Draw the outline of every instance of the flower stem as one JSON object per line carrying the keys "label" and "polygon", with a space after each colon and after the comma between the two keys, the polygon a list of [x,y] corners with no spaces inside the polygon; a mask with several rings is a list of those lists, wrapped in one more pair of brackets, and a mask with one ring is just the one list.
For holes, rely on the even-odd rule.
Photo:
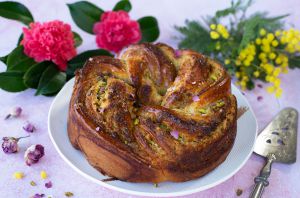
{"label": "flower stem", "polygon": [[11,114],[9,114],[5,117],[5,121],[6,120],[11,117]]}
{"label": "flower stem", "polygon": [[29,134],[28,136],[24,136],[17,138],[16,137],[16,141],[18,141],[23,138],[27,138],[31,136]]}

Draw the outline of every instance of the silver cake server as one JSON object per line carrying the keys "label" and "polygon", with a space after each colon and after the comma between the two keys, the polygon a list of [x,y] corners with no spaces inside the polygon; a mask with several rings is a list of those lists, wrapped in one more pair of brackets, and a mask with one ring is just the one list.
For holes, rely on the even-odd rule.
{"label": "silver cake server", "polygon": [[290,164],[296,162],[297,135],[297,131],[298,113],[296,109],[292,108],[285,108],[278,114],[258,136],[254,148],[254,152],[259,155],[267,158],[267,162],[260,172],[260,175],[254,178],[255,185],[253,190],[249,198],[260,198],[265,187],[269,185],[268,178],[271,173],[271,166],[273,162],[277,162]]}

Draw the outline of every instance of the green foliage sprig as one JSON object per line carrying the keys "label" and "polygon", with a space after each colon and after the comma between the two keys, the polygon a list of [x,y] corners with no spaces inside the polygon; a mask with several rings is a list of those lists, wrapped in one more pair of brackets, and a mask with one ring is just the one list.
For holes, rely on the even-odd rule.
{"label": "green foliage sprig", "polygon": [[[257,12],[249,16],[245,13],[252,4],[252,0],[246,2],[242,0],[232,1],[230,7],[216,12],[214,16],[210,16],[203,18],[204,23],[197,21],[186,21],[185,26],[178,26],[174,27],[183,35],[179,39],[179,48],[189,48],[205,54],[214,58],[223,63],[229,73],[236,76],[238,85],[243,89],[253,89],[255,86],[254,82],[256,79],[272,84],[267,89],[268,92],[273,93],[279,98],[283,92],[280,86],[280,74],[288,72],[287,67],[291,68],[300,67],[300,32],[294,29],[284,30],[284,26],[282,19],[289,15],[273,17],[268,17],[267,12]],[[226,20],[230,22],[226,26],[221,24]]]}

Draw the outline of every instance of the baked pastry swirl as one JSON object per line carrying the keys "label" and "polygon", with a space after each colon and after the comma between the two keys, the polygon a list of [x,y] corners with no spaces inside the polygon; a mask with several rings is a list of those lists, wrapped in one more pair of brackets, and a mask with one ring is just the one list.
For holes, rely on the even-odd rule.
{"label": "baked pastry swirl", "polygon": [[132,45],[115,58],[101,56],[90,58],[82,68],[76,72],[74,89],[70,103],[68,122],[68,135],[73,146],[83,152],[89,163],[102,173],[120,180],[134,182],[154,182],[171,181],[180,182],[197,178],[211,171],[224,161],[232,148],[236,135],[237,117],[237,106],[235,96],[231,94],[231,82],[230,77],[219,63],[199,53],[189,50],[175,50],[164,44],[145,44]]}

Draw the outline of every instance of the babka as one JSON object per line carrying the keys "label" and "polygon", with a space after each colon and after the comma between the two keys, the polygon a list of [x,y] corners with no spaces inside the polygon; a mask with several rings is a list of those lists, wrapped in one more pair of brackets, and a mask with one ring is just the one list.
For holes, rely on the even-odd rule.
{"label": "babka", "polygon": [[219,63],[201,54],[191,50],[176,50],[164,44],[154,44],[144,43],[130,46],[114,58],[103,56],[92,57],[87,61],[82,69],[76,71],[75,83],[69,107],[68,128],[68,134],[72,145],[83,152],[89,163],[103,174],[125,181],[136,182],[152,182],[157,183],[165,181],[181,182],[194,179],[204,175],[211,171],[224,161],[232,148],[236,136],[237,118],[237,104],[235,96],[231,94],[231,80],[229,75]]}

